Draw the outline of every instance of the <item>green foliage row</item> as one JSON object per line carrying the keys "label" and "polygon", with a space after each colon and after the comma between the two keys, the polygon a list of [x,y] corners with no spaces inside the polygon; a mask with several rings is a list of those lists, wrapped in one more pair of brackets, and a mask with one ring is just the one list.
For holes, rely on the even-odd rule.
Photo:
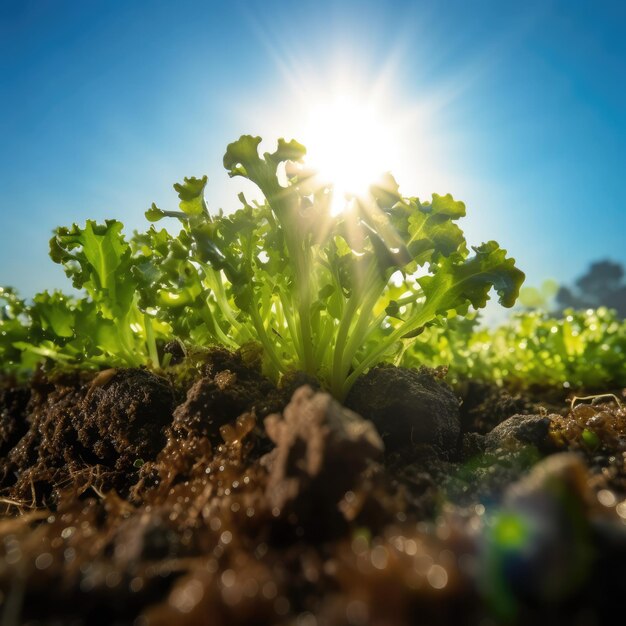
{"label": "green foliage row", "polygon": [[480,328],[477,318],[457,319],[443,325],[429,328],[424,334],[423,340],[407,349],[403,356],[403,364],[409,366],[421,363],[449,366],[452,380],[469,379],[496,382],[521,389],[531,387],[562,387],[598,391],[626,386],[626,320],[620,319],[613,310],[601,307],[582,311],[568,310],[559,318],[545,311],[533,311],[516,313],[505,323],[493,329]]}
{"label": "green foliage row", "polygon": [[365,197],[351,198],[344,213],[332,214],[332,190],[303,165],[304,147],[294,141],[279,140],[276,152],[259,155],[259,137],[244,136],[228,146],[223,162],[230,176],[246,177],[258,187],[266,200],[252,204],[240,193],[241,208],[230,215],[210,214],[203,197],[207,178],[190,178],[175,187],[180,199],[178,211],[163,211],[153,204],[146,216],[152,223],[168,217],[177,220],[182,230],[176,235],[154,226],[126,241],[119,221],[87,222],[84,227],[58,228],[51,241],[50,258],[61,264],[74,286],[85,294],[79,298],[43,293],[27,304],[8,289],[0,293],[5,304],[0,320],[0,362],[5,370],[23,371],[45,357],[61,364],[159,366],[159,345],[174,337],[190,345],[220,344],[232,348],[259,346],[267,373],[275,378],[293,368],[316,376],[338,397],[343,398],[357,377],[376,363],[397,358],[429,325],[484,307],[494,287],[503,306],[513,306],[525,275],[493,240],[470,250],[456,221],[465,215],[465,205],[449,196],[433,195],[431,202],[402,197],[393,178],[389,174]]}

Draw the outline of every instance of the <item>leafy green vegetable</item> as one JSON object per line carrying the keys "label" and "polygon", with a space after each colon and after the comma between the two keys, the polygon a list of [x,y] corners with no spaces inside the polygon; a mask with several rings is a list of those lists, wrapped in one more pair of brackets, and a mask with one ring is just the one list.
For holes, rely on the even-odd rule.
{"label": "leafy green vegetable", "polygon": [[626,380],[626,321],[619,319],[614,311],[602,307],[583,311],[566,310],[563,317],[554,317],[547,312],[529,311],[515,314],[508,321],[493,329],[480,328],[476,319],[452,320],[447,324],[431,328],[425,333],[421,342],[412,346],[403,356],[403,364],[410,366],[425,362],[431,365],[449,365],[451,380],[470,379],[496,382],[519,388],[555,386],[593,391],[623,387]]}
{"label": "leafy green vegetable", "polygon": [[[397,357],[407,343],[425,327],[450,314],[484,306],[494,286],[504,307],[513,305],[524,276],[494,241],[481,245],[470,255],[457,220],[465,214],[465,206],[451,197],[434,195],[431,202],[424,203],[415,198],[402,198],[390,175],[366,197],[353,198],[344,213],[332,215],[332,188],[320,183],[301,162],[305,152],[301,144],[279,140],[276,152],[259,155],[260,137],[245,136],[229,145],[223,162],[230,175],[247,178],[259,187],[266,202],[252,205],[240,194],[243,207],[231,215],[211,215],[199,199],[206,180],[188,179],[177,188],[181,201],[181,213],[161,211],[153,205],[148,214],[150,220],[176,215],[184,228],[179,239],[189,251],[188,260],[202,271],[198,278],[209,294],[209,311],[215,330],[240,343],[253,340],[263,344],[267,372],[276,376],[294,367],[316,376],[339,397],[344,397],[358,376],[380,360]],[[279,182],[279,166],[287,161],[287,185]],[[186,210],[187,201],[201,209]]]}
{"label": "leafy green vegetable", "polygon": [[48,359],[61,364],[80,364],[87,367],[110,365],[136,366],[150,364],[159,367],[157,340],[171,336],[171,328],[155,319],[155,312],[139,306],[140,292],[150,288],[136,268],[139,259],[132,257],[131,246],[123,239],[121,222],[111,221],[101,224],[88,220],[84,227],[58,228],[50,243],[50,256],[56,262],[62,264],[74,287],[83,290],[86,296],[78,298],[67,296],[59,292],[37,294],[31,304],[19,299],[13,291],[4,289],[0,294],[5,303],[0,324],[0,355],[5,370],[18,372],[30,370],[41,360]]}
{"label": "leafy green vegetable", "polygon": [[223,162],[230,176],[247,178],[259,188],[265,200],[251,203],[240,193],[241,208],[230,215],[210,213],[203,196],[208,177],[186,179],[175,187],[180,201],[178,211],[165,211],[153,204],[145,215],[150,222],[175,217],[182,227],[177,235],[153,226],[127,241],[117,220],[58,229],[51,241],[50,254],[84,296],[72,299],[60,294],[40,294],[28,305],[9,291],[3,292],[5,302],[0,353],[4,363],[17,368],[31,366],[34,358],[49,358],[61,363],[159,365],[158,345],[173,336],[191,345],[222,344],[232,349],[260,344],[266,373],[276,378],[293,368],[318,377],[336,396],[343,399],[358,376],[381,360],[399,359],[410,344],[428,327],[485,305],[493,288],[505,307],[515,303],[524,276],[493,240],[469,250],[457,221],[465,215],[465,205],[449,196],[433,195],[431,202],[402,197],[392,176],[388,174],[363,197],[352,197],[341,214],[333,214],[332,189],[304,165],[305,148],[295,141],[278,140],[277,150],[259,155],[260,138],[245,135],[228,146]]}
{"label": "leafy green vegetable", "polygon": [[88,332],[82,333],[84,318],[88,318],[91,312],[87,303],[76,301],[58,292],[51,293],[45,292],[36,295],[33,302],[29,304],[19,298],[12,289],[0,289],[0,300],[5,303],[0,316],[0,361],[5,372],[10,373],[19,373],[31,371],[42,359],[51,359],[60,363],[67,363],[80,358],[88,348],[88,342],[97,340],[97,336],[90,333],[96,328],[89,328]]}

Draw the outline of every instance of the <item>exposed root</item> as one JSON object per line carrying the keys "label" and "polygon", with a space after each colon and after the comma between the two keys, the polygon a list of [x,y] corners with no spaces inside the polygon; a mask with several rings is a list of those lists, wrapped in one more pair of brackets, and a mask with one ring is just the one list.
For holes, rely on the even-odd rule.
{"label": "exposed root", "polygon": [[571,401],[570,405],[570,409],[573,410],[577,402],[580,401],[596,400],[602,398],[612,398],[621,410],[625,407],[620,400],[615,394],[611,393],[605,393],[603,394],[598,394],[586,396],[574,396]]}
{"label": "exposed root", "polygon": [[24,515],[24,509],[32,509],[33,507],[32,505],[26,502],[8,498],[0,497],[0,504],[3,504],[9,507],[13,507],[17,508],[20,515]]}

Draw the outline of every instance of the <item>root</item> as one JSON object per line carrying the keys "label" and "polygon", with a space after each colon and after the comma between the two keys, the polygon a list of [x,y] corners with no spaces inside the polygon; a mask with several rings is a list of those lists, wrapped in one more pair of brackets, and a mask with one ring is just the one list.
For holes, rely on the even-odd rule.
{"label": "root", "polygon": [[3,497],[0,497],[0,504],[4,504],[10,506],[16,507],[19,511],[20,515],[24,515],[24,509],[30,509],[34,508],[32,505],[24,501],[20,501],[7,498]]}
{"label": "root", "polygon": [[573,410],[575,406],[578,401],[584,401],[591,400],[591,401],[602,398],[612,398],[621,410],[623,410],[624,406],[620,400],[615,394],[611,393],[606,393],[602,394],[598,394],[581,397],[575,396],[571,399],[570,410]]}

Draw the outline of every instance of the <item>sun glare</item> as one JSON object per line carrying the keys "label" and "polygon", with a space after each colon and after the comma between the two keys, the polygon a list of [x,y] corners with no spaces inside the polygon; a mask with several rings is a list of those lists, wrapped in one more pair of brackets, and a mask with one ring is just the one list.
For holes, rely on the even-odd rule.
{"label": "sun glare", "polygon": [[[313,183],[333,187],[331,211],[336,215],[349,207],[351,197],[366,195],[371,185],[380,181],[382,174],[391,173],[405,195],[427,196],[438,189],[456,189],[450,183],[449,167],[457,140],[442,132],[436,121],[441,102],[448,102],[441,94],[410,98],[395,68],[393,55],[374,73],[341,49],[328,65],[315,70],[291,54],[277,55],[286,82],[268,95],[265,109],[256,100],[253,106],[245,104],[245,126],[268,140],[265,149],[272,151],[276,137],[295,139],[307,148],[305,166],[318,173]],[[278,102],[273,95],[278,88],[285,93]]]}
{"label": "sun glare", "polygon": [[391,121],[383,112],[371,103],[348,95],[337,95],[311,107],[302,134],[303,142],[307,149],[306,163],[317,171],[321,182],[333,185],[332,211],[336,214],[343,210],[352,196],[366,194],[370,185],[378,179],[383,173],[392,169],[396,144]]}

